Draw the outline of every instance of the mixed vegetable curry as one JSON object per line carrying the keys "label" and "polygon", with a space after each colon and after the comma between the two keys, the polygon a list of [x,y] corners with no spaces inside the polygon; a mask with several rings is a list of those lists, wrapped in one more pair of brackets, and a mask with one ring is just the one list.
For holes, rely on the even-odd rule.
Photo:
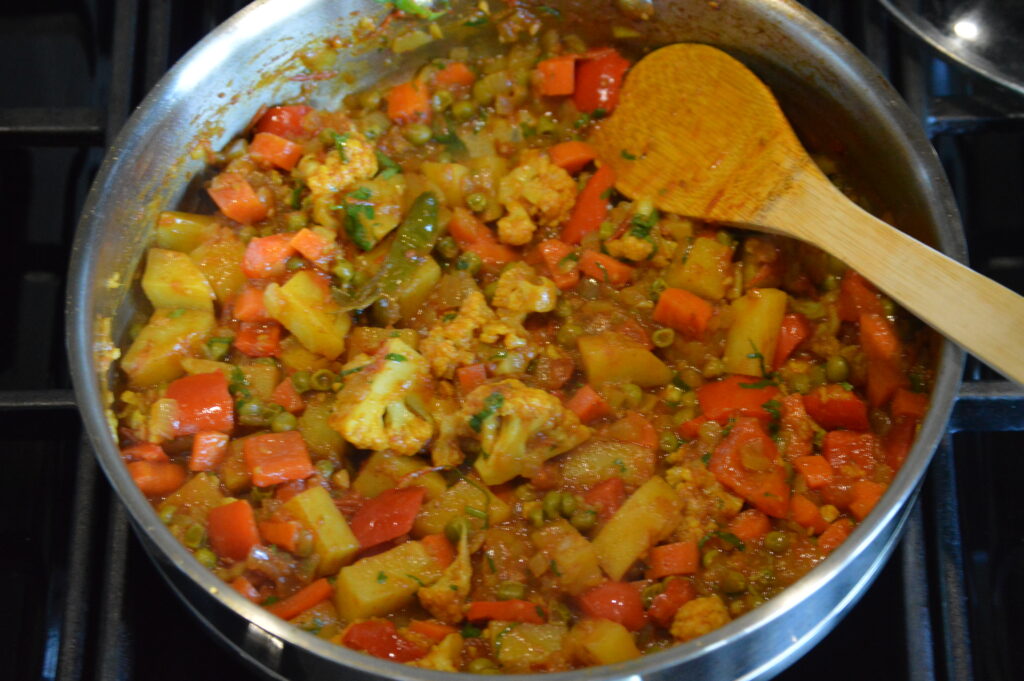
{"label": "mixed vegetable curry", "polygon": [[210,215],[164,212],[140,282],[154,312],[135,331],[120,364],[126,380],[117,404],[123,459],[173,535],[242,596],[317,636],[375,656],[430,669],[484,673],[562,670],[627,660],[708,633],[766,601],[827,557],[871,511],[905,458],[928,404],[931,374],[927,335],[863,278],[820,251],[799,243],[661,214],[647,201],[629,202],[614,191],[615,176],[586,140],[613,110],[631,62],[617,50],[549,32],[509,44],[500,56],[476,56],[464,47],[423,65],[412,80],[351,95],[339,112],[293,103],[266,109],[248,132],[218,155],[207,191],[217,209]]}

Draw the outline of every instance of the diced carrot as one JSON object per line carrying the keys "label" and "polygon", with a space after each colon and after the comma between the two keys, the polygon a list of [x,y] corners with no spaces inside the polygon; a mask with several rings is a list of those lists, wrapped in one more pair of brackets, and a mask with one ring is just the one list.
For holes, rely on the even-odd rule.
{"label": "diced carrot", "polygon": [[697,543],[693,541],[684,541],[652,547],[647,561],[649,568],[644,575],[648,579],[660,579],[666,576],[673,575],[692,574],[696,572],[699,564],[699,553]]}
{"label": "diced carrot", "polygon": [[771,517],[784,518],[788,515],[790,490],[783,467],[778,462],[778,452],[772,439],[765,433],[760,421],[753,417],[741,416],[736,419],[730,432],[718,445],[712,454],[709,464],[709,468],[718,481],[745,499],[752,505]]}
{"label": "diced carrot", "polygon": [[216,431],[228,433],[234,428],[234,401],[228,389],[227,379],[222,371],[213,372],[182,377],[171,382],[167,388],[166,397],[177,401],[177,425],[175,431],[178,435],[192,434],[201,431]]}
{"label": "diced carrot", "polygon": [[645,626],[646,620],[642,598],[638,589],[628,582],[608,581],[593,587],[579,596],[580,608],[587,617],[611,620],[620,624],[630,631],[637,631]]}
{"label": "diced carrot", "polygon": [[474,253],[479,256],[485,265],[492,266],[498,266],[519,259],[518,253],[505,245],[498,242],[496,237],[492,231],[466,208],[454,207],[449,224],[449,233],[463,250]]}
{"label": "diced carrot", "polygon": [[289,245],[298,252],[321,269],[327,269],[333,256],[337,250],[336,242],[319,233],[307,228],[302,228],[290,240]]}
{"label": "diced carrot", "polygon": [[893,396],[890,406],[890,411],[893,419],[906,418],[920,420],[924,418],[928,407],[928,396],[923,393],[915,393],[901,387],[896,390]]}
{"label": "diced carrot", "polygon": [[883,438],[883,450],[886,464],[896,471],[901,468],[913,444],[917,431],[917,421],[903,417],[897,418]]}
{"label": "diced carrot", "polygon": [[444,569],[454,561],[455,557],[455,549],[452,544],[444,534],[434,534],[424,536],[421,540],[422,545],[429,555]]}
{"label": "diced carrot", "polygon": [[837,307],[837,313],[842,321],[857,322],[861,313],[884,314],[880,298],[871,284],[854,270],[847,269],[841,282]]}
{"label": "diced carrot", "polygon": [[497,620],[509,622],[521,622],[541,624],[545,621],[539,606],[529,601],[512,599],[501,601],[477,601],[470,603],[466,611],[466,618],[471,621],[490,620]]}
{"label": "diced carrot", "polygon": [[621,507],[626,497],[624,481],[618,477],[612,477],[597,484],[584,494],[584,501],[589,505],[597,507],[601,518],[606,519],[611,517]]}
{"label": "diced carrot", "polygon": [[126,467],[133,480],[145,496],[164,496],[175,491],[185,482],[187,474],[184,468],[178,464],[167,461],[149,461],[141,460],[127,463]]}
{"label": "diced carrot", "polygon": [[294,552],[300,535],[300,527],[298,523],[294,521],[284,520],[286,521],[263,521],[258,524],[260,534],[265,542],[281,547],[290,552]]}
{"label": "diced carrot", "polygon": [[578,244],[584,236],[598,230],[602,221],[606,219],[610,206],[610,193],[615,183],[615,174],[610,165],[604,165],[599,167],[579,194],[577,200],[567,224],[561,234],[561,240],[569,244]]}
{"label": "diced carrot", "polygon": [[813,449],[814,425],[806,411],[803,394],[792,393],[781,399],[782,408],[779,433],[783,446],[783,451],[786,459],[791,461],[799,457],[811,454]]}
{"label": "diced carrot", "polygon": [[476,78],[472,70],[463,62],[451,62],[435,74],[435,84],[442,86],[467,86],[472,85]]}
{"label": "diced carrot", "polygon": [[265,433],[249,436],[243,440],[243,448],[245,464],[252,476],[252,483],[258,487],[266,487],[290,480],[302,480],[315,473],[306,445],[299,431],[287,431],[279,433]]}
{"label": "diced carrot", "polygon": [[365,652],[376,657],[397,662],[408,662],[424,656],[429,652],[427,648],[400,635],[394,623],[390,620],[373,619],[353,623],[344,630],[341,641],[347,647]]}
{"label": "diced carrot", "polygon": [[463,394],[467,394],[487,380],[487,366],[483,363],[479,363],[457,368],[455,372],[456,378]]}
{"label": "diced carrot", "polygon": [[737,375],[732,375],[725,378],[702,385],[696,390],[697,398],[704,416],[723,425],[727,422],[730,417],[738,415],[754,417],[767,424],[773,416],[764,406],[777,398],[781,392],[776,385],[759,378]]}
{"label": "diced carrot", "polygon": [[686,440],[694,440],[699,436],[700,428],[703,424],[713,420],[705,416],[699,416],[684,422],[678,426],[677,433]]}
{"label": "diced carrot", "polygon": [[572,174],[579,172],[588,164],[596,159],[597,155],[596,150],[586,142],[574,140],[554,144],[547,150],[552,163]]}
{"label": "diced carrot", "polygon": [[289,172],[302,156],[303,150],[301,146],[273,133],[261,132],[255,135],[249,147],[250,156],[258,163],[268,166],[275,166]]}
{"label": "diced carrot", "polygon": [[279,323],[271,321],[272,322],[254,323],[243,322],[240,326],[233,344],[239,351],[250,357],[270,357],[280,355],[280,345],[281,327]]}
{"label": "diced carrot", "polygon": [[832,552],[847,538],[854,528],[852,521],[847,518],[839,518],[831,523],[827,529],[821,533],[818,542],[818,547],[827,554]]}
{"label": "diced carrot", "polygon": [[713,308],[711,304],[698,296],[684,289],[668,288],[662,292],[653,312],[653,320],[658,323],[669,327],[692,338],[698,339],[702,338],[708,323],[713,314]]}
{"label": "diced carrot", "polygon": [[294,413],[299,413],[305,409],[305,403],[301,395],[296,389],[290,378],[286,378],[276,387],[271,396],[270,401],[283,407],[287,412]]}
{"label": "diced carrot", "polygon": [[251,285],[247,285],[238,296],[233,303],[233,314],[235,318],[243,322],[262,322],[270,320],[264,305],[264,294],[263,290]]}
{"label": "diced carrot", "polygon": [[654,345],[647,331],[637,320],[631,318],[614,326],[611,330],[622,335],[649,350],[653,349]]}
{"label": "diced carrot", "polygon": [[226,433],[214,431],[201,431],[194,434],[193,444],[188,465],[189,470],[196,472],[201,471],[212,471],[217,469],[227,456],[230,437]]}
{"label": "diced carrot", "polygon": [[539,75],[539,87],[541,95],[550,96],[563,96],[573,94],[575,87],[575,69],[576,55],[564,55],[543,60],[536,65]]}
{"label": "diced carrot", "polygon": [[838,384],[830,384],[816,388],[806,395],[804,401],[807,412],[813,420],[825,429],[845,428],[855,430],[867,430],[869,426],[867,411],[867,405],[857,395]]}
{"label": "diced carrot", "polygon": [[252,602],[260,602],[260,595],[258,591],[250,581],[244,575],[240,575],[230,582],[230,585],[233,589]]}
{"label": "diced carrot", "polygon": [[874,407],[879,408],[885,405],[894,395],[899,388],[909,386],[909,381],[897,362],[869,358],[867,369],[867,386],[866,390],[869,403]]}
{"label": "diced carrot", "polygon": [[249,241],[243,258],[242,271],[247,277],[256,279],[280,276],[286,272],[286,261],[296,252],[291,243],[292,235],[283,233],[254,238]]}
{"label": "diced carrot", "polygon": [[320,578],[288,597],[267,607],[269,611],[285,620],[289,620],[333,596],[334,588],[326,578]]}
{"label": "diced carrot", "polygon": [[161,446],[157,444],[148,442],[142,442],[128,447],[122,448],[120,451],[122,458],[127,461],[135,461],[137,460],[155,462],[164,462],[169,461],[169,458]]}
{"label": "diced carrot", "polygon": [[579,270],[575,263],[570,258],[574,251],[571,246],[557,239],[549,239],[540,243],[537,248],[540,255],[547,268],[549,276],[561,290],[567,290],[573,288],[578,283],[580,276]]}
{"label": "diced carrot", "polygon": [[439,643],[450,634],[459,632],[455,627],[432,620],[414,620],[409,621],[409,629],[426,637],[437,643]]}
{"label": "diced carrot", "polygon": [[403,124],[429,120],[431,112],[429,92],[423,84],[416,81],[410,81],[393,87],[386,96],[387,106],[387,114],[392,123]]}
{"label": "diced carrot", "polygon": [[274,493],[275,500],[284,503],[307,489],[307,479],[301,479],[299,480],[293,480],[281,483],[276,486]]}
{"label": "diced carrot", "polygon": [[616,440],[627,442],[651,449],[658,449],[658,438],[657,431],[649,420],[638,412],[631,411],[609,426],[605,431],[608,436]]}
{"label": "diced carrot", "polygon": [[219,174],[212,181],[208,193],[222,213],[229,218],[237,222],[248,225],[259,221],[265,218],[269,212],[267,206],[262,202],[250,183],[241,174],[228,172]]}
{"label": "diced carrot", "polygon": [[414,486],[398,489],[389,489],[364,504],[350,520],[350,528],[364,549],[369,548],[398,537],[411,531],[413,524],[422,504],[426,491],[424,487]]}
{"label": "diced carrot", "polygon": [[748,509],[738,514],[729,524],[728,528],[730,532],[746,544],[750,544],[757,541],[771,530],[771,523],[767,516],[757,509]]}
{"label": "diced carrot", "polygon": [[816,489],[826,486],[832,479],[834,471],[832,466],[824,456],[814,455],[796,457],[792,461],[793,465],[799,473],[803,475],[808,488],[812,489]]}
{"label": "diced carrot", "polygon": [[312,108],[306,105],[293,105],[272,107],[265,112],[255,126],[257,133],[269,133],[295,141],[303,141],[309,138],[317,131],[306,125],[308,121],[308,115],[313,112]]}
{"label": "diced carrot", "polygon": [[851,465],[855,466],[865,473],[869,473],[873,471],[880,457],[878,437],[872,433],[837,430],[826,433],[822,445],[822,454],[836,472],[843,472],[844,467]]}
{"label": "diced carrot", "polygon": [[663,592],[654,597],[647,611],[648,617],[662,627],[669,628],[680,607],[696,597],[696,591],[690,581],[682,578],[668,579]]}
{"label": "diced carrot", "polygon": [[784,315],[777,341],[775,354],[773,360],[772,366],[778,368],[787,360],[792,353],[811,333],[811,327],[806,317],[798,312]]}
{"label": "diced carrot", "polygon": [[610,114],[617,106],[619,95],[626,72],[630,66],[630,62],[619,54],[614,48],[587,53],[580,64],[576,74],[576,86],[573,94],[576,108],[584,113],[593,113],[599,109]]}
{"label": "diced carrot", "polygon": [[529,478],[534,488],[543,491],[554,489],[560,485],[561,481],[561,475],[559,466],[551,462],[544,462]]}
{"label": "diced carrot", "polygon": [[858,520],[862,520],[867,516],[877,503],[887,489],[887,485],[880,483],[869,481],[856,481],[852,487],[852,500],[849,506],[849,510]]}
{"label": "diced carrot", "polygon": [[860,314],[859,321],[860,332],[859,337],[862,348],[869,359],[875,359],[893,362],[898,361],[901,352],[900,344],[892,324],[881,314],[866,314]]}
{"label": "diced carrot", "polygon": [[237,561],[245,559],[253,547],[259,545],[260,538],[252,507],[247,500],[239,500],[210,509],[208,516],[208,536],[211,547],[218,556]]}
{"label": "diced carrot", "polygon": [[629,282],[633,278],[634,268],[621,262],[612,256],[595,251],[586,251],[581,255],[580,269],[583,273],[601,282],[616,286],[621,286]]}
{"label": "diced carrot", "polygon": [[819,507],[806,497],[800,494],[794,494],[791,498],[790,510],[792,519],[797,523],[811,530],[816,534],[823,533],[828,526],[828,522],[822,517]]}
{"label": "diced carrot", "polygon": [[589,385],[583,385],[566,404],[566,407],[573,411],[584,424],[612,414],[612,409],[606,400],[595,390]]}

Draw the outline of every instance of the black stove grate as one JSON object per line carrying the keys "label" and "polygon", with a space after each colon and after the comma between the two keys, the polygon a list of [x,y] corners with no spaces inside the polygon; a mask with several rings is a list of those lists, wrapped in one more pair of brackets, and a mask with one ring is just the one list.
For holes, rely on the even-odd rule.
{"label": "black stove grate", "polygon": [[[62,296],[73,227],[103,151],[132,109],[172,62],[199,38],[246,3],[236,0],[38,0],[32,8],[0,9],[0,74],[10,86],[0,90],[0,195],[8,209],[7,246],[0,255],[0,282],[9,293],[10,332],[0,339],[0,439],[8,469],[0,479],[0,540],[14,551],[0,560],[10,606],[0,624],[0,667],[8,678],[72,681],[257,678],[217,645],[159,578],[129,530],[125,511],[109,494],[75,414],[63,351]],[[833,633],[779,678],[906,678],[915,681],[959,681],[1019,678],[1024,662],[1018,642],[1024,633],[1012,605],[1024,603],[1024,516],[1012,503],[1024,467],[1019,457],[1024,427],[1024,391],[971,360],[947,437],[940,446],[900,548],[871,589]],[[1019,291],[1024,290],[1024,252],[1017,222],[1024,211],[1024,100],[947,65],[895,25],[876,2],[811,0],[805,3],[856,43],[899,89],[928,129],[952,181],[966,221],[972,266]]]}

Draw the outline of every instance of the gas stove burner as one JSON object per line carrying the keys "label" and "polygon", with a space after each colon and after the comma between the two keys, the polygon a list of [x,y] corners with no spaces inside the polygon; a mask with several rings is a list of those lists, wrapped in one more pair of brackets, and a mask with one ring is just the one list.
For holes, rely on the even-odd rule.
{"label": "gas stove burner", "polygon": [[977,73],[1016,92],[1024,94],[1024,43],[1020,39],[1024,32],[1024,0],[975,0],[968,2],[949,0],[879,0],[882,4],[906,27],[944,55]]}

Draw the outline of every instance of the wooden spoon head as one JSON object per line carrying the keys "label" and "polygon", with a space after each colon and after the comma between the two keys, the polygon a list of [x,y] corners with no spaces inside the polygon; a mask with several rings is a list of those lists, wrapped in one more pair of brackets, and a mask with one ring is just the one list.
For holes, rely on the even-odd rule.
{"label": "wooden spoon head", "polygon": [[772,204],[787,192],[795,191],[794,176],[807,169],[815,173],[814,164],[800,144],[768,87],[740,62],[718,49],[702,44],[672,44],[644,57],[628,74],[616,112],[593,134],[600,158],[615,170],[617,188],[632,199],[649,199],[662,210],[709,221],[757,226]]}

